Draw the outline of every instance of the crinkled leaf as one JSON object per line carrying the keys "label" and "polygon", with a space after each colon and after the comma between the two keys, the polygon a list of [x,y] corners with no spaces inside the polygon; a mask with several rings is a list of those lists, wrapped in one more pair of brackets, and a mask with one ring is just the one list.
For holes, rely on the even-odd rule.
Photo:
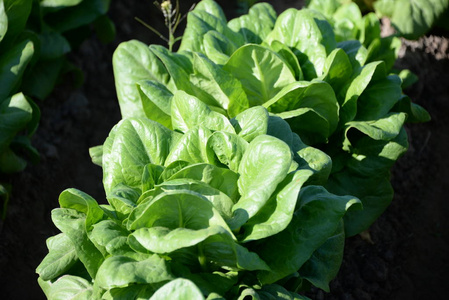
{"label": "crinkled leaf", "polygon": [[276,190],[271,197],[255,216],[249,219],[247,223],[242,226],[244,233],[242,240],[244,242],[255,240],[259,240],[276,234],[285,229],[290,222],[292,218],[300,189],[301,187],[313,173],[309,170],[300,170],[296,172],[289,174],[278,186]]}
{"label": "crinkled leaf", "polygon": [[102,299],[103,300],[125,299],[142,300],[148,300],[154,293],[159,287],[163,285],[162,283],[158,284],[136,284],[121,288],[114,288],[107,291],[103,294]]}
{"label": "crinkled leaf", "polygon": [[103,145],[98,145],[100,146],[96,146],[89,148],[89,154],[93,163],[101,167],[102,165],[103,149]]}
{"label": "crinkled leaf", "polygon": [[214,188],[219,190],[224,193],[228,196],[235,202],[238,200],[239,194],[237,183],[239,176],[237,173],[225,168],[221,168],[214,165],[203,163],[198,164],[188,165],[169,177],[168,180],[171,180],[183,178],[188,178],[203,182],[204,183],[209,185]]}
{"label": "crinkled leaf", "polygon": [[258,3],[250,8],[248,14],[242,16],[234,19],[228,22],[228,27],[234,31],[240,33],[243,37],[246,43],[251,43],[260,44],[264,41],[266,37],[272,30],[274,26],[276,19],[276,12],[270,4],[266,3]]}
{"label": "crinkled leaf", "polygon": [[366,60],[368,55],[367,49],[358,41],[354,40],[351,40],[347,41],[343,41],[337,44],[337,47],[342,49],[347,55],[351,63],[353,69],[357,69],[364,65],[365,65]]}
{"label": "crinkled leaf", "polygon": [[174,279],[165,260],[157,255],[155,254],[143,260],[138,260],[125,256],[112,256],[106,259],[98,271],[97,276],[95,281],[98,286],[104,289],[109,289],[119,287],[126,287],[135,284],[155,284],[168,281]]}
{"label": "crinkled leaf", "polygon": [[117,218],[121,220],[125,219],[127,216],[135,206],[141,194],[141,192],[139,188],[140,186],[136,188],[132,188],[122,183],[119,183],[107,193],[107,199],[110,205],[114,208]]}
{"label": "crinkled leaf", "polygon": [[209,0],[205,1],[201,1],[199,5],[187,15],[187,24],[179,50],[181,51],[185,50],[204,53],[204,46],[200,37],[204,36],[209,31],[214,30],[222,34],[238,46],[242,45],[244,42],[242,36],[228,28],[226,19],[219,6],[213,0]]}
{"label": "crinkled leaf", "polygon": [[189,78],[196,96],[203,102],[209,105],[222,108],[227,111],[230,118],[235,116],[249,107],[248,100],[241,83],[234,76],[227,72],[204,56],[197,53],[195,53],[193,62],[194,72]]}
{"label": "crinkled leaf", "polygon": [[297,134],[293,134],[293,145],[292,147],[295,154],[294,158],[298,165],[298,169],[307,169],[312,170],[313,174],[307,181],[308,184],[323,185],[325,184],[327,180],[332,169],[332,160],[330,156],[324,152],[320,150],[304,144]]}
{"label": "crinkled leaf", "polygon": [[94,225],[90,238],[95,244],[102,248],[108,253],[114,255],[119,255],[126,251],[130,250],[128,246],[126,245],[129,233],[124,227],[115,222],[111,220],[104,220]]}
{"label": "crinkled leaf", "polygon": [[[208,300],[211,294],[224,294],[236,284],[237,284],[237,280],[238,272],[233,271],[229,271],[225,273],[219,272],[218,271],[212,272],[198,272],[192,273],[188,267],[179,263],[173,262],[172,265],[172,270],[176,277],[180,278],[184,278],[190,280],[195,283],[204,295],[209,295]],[[224,299],[222,298],[210,298],[213,299]]]}
{"label": "crinkled leaf", "polygon": [[317,81],[313,82],[299,81],[287,86],[283,89],[274,97],[263,105],[271,112],[288,121],[293,131],[297,133],[309,144],[326,141],[329,136],[336,130],[339,119],[339,107],[332,87],[328,83]]}
{"label": "crinkled leaf", "polygon": [[[167,157],[164,165],[168,165],[177,161],[183,161],[194,164],[197,163],[209,163],[214,164],[215,160],[214,154],[211,149],[207,147],[207,143],[208,139],[212,133],[211,131],[203,126],[200,126],[187,131],[180,139],[178,143],[174,146],[172,150]],[[176,126],[174,122],[174,126]]]}
{"label": "crinkled leaf", "polygon": [[166,48],[162,46],[158,45],[150,45],[149,48],[154,55],[156,55],[162,62],[171,78],[169,89],[173,92],[178,89],[185,91],[188,93],[192,93],[191,86],[189,80],[189,76],[193,71],[191,59],[188,55],[192,54],[184,54],[181,52],[175,53],[170,51]]}
{"label": "crinkled leaf", "polygon": [[388,36],[388,37],[376,39],[369,45],[368,50],[368,54],[367,63],[377,61],[384,61],[388,70],[390,70],[394,65],[398,56],[402,43],[398,37],[394,36]]}
{"label": "crinkled leaf", "polygon": [[395,75],[389,75],[384,79],[371,83],[359,97],[357,103],[357,112],[356,119],[370,121],[379,119],[386,115],[402,96],[401,81],[399,77]]}
{"label": "crinkled leaf", "polygon": [[149,202],[145,205],[138,207],[130,214],[128,224],[128,229],[138,229],[144,227],[165,227],[170,229],[185,228],[196,230],[207,228],[214,225],[217,225],[227,229],[228,227],[223,219],[210,201],[198,193],[186,190],[174,190],[172,191],[167,191],[155,197],[153,201]]}
{"label": "crinkled leaf", "polygon": [[268,118],[269,118],[267,110],[263,107],[257,106],[248,109],[238,115],[234,118],[230,120],[233,127],[238,135],[248,142],[250,142],[260,135],[266,134],[268,129]]}
{"label": "crinkled leaf", "polygon": [[248,146],[248,142],[241,137],[237,135],[224,132],[214,132],[209,138],[207,143],[207,147],[211,148],[214,152],[220,162],[225,165],[231,170],[238,173],[238,169],[243,156]]}
{"label": "crinkled leaf", "polygon": [[250,144],[242,159],[239,169],[240,176],[238,180],[238,186],[241,197],[237,203],[233,206],[233,217],[229,222],[232,229],[236,229],[243,225],[246,221],[257,214],[267,202],[276,189],[278,184],[283,181],[289,171],[292,160],[290,149],[287,144],[273,137],[265,135],[262,135],[255,138]]}
{"label": "crinkled leaf", "polygon": [[155,187],[163,191],[185,190],[189,190],[200,194],[212,203],[215,209],[217,209],[220,214],[224,219],[228,219],[232,215],[231,210],[234,203],[231,198],[221,191],[203,182],[196,180],[188,178],[182,179],[175,179],[163,182],[163,183]]}
{"label": "crinkled leaf", "polygon": [[269,35],[265,41],[269,43],[275,39],[290,47],[298,58],[306,80],[314,79],[322,74],[326,58],[336,46],[335,37],[331,26],[319,12],[307,9],[298,10],[294,9],[288,9],[281,14],[277,19],[273,30]]}
{"label": "crinkled leaf", "polygon": [[229,59],[229,58],[235,51],[238,47],[232,41],[222,34],[216,31],[212,30],[206,33],[203,38],[204,52],[210,60],[211,60],[215,63],[220,65],[224,65]]}
{"label": "crinkled leaf", "polygon": [[115,83],[122,116],[122,117],[145,116],[136,83],[142,80],[153,80],[163,84],[167,84],[169,80],[169,76],[165,67],[146,45],[136,40],[132,40],[120,44],[115,51],[113,57],[113,64]]}
{"label": "crinkled leaf", "polygon": [[333,236],[327,239],[325,243],[315,251],[309,260],[303,265],[299,271],[301,277],[306,279],[312,283],[315,286],[327,292],[330,292],[329,284],[337,275],[343,259],[343,254],[345,239],[343,220]]}
{"label": "crinkled leaf", "polygon": [[360,9],[357,4],[353,2],[348,2],[350,3],[345,3],[339,6],[332,17],[334,25],[333,26],[337,41],[355,40],[359,38],[364,35],[363,31],[365,27],[362,26],[363,22],[363,18]]}
{"label": "crinkled leaf", "polygon": [[368,86],[372,80],[377,80],[385,78],[386,74],[385,64],[381,62],[374,62],[369,64],[368,64],[363,67],[358,69],[353,75],[350,81],[350,84],[344,87],[337,96],[340,106],[340,125],[350,121],[354,120],[357,114],[357,103],[358,99]]}
{"label": "crinkled leaf", "polygon": [[[258,276],[262,283],[272,283],[297,271],[327,239],[333,235],[340,224],[341,219],[349,208],[353,206],[360,207],[360,201],[356,198],[352,196],[337,196],[328,192],[321,186],[308,186],[301,189],[299,197],[297,207],[292,220],[288,227],[283,231],[276,235],[268,238],[265,243],[257,246],[258,252],[262,259],[266,261],[271,268],[271,272],[260,272]],[[279,253],[279,255],[271,255],[274,253]],[[284,242],[289,240],[289,244]]]}
{"label": "crinkled leaf", "polygon": [[173,95],[167,88],[164,84],[156,81],[146,80],[137,83],[138,89],[140,94],[140,98],[142,102],[142,106],[146,117],[161,124],[170,129],[172,129],[171,112],[171,102]]}
{"label": "crinkled leaf", "polygon": [[177,91],[174,95],[171,104],[171,113],[173,129],[178,130],[185,133],[189,130],[201,125],[210,130],[215,131],[219,130],[231,133],[235,133],[234,129],[228,119],[223,115],[210,109],[206,104],[202,102],[197,98],[188,94],[183,91]]}
{"label": "crinkled leaf", "polygon": [[205,299],[202,293],[194,283],[189,280],[181,278],[173,280],[163,286],[159,289],[154,294],[149,300],[158,300],[175,299],[184,300],[199,299],[197,300]]}
{"label": "crinkled leaf", "polygon": [[162,166],[155,164],[149,163],[151,164],[146,165],[144,168],[142,176],[142,193],[143,193],[154,188],[154,186],[158,184],[163,172],[164,172],[165,168]]}
{"label": "crinkled leaf", "polygon": [[284,44],[276,40],[270,42],[269,48],[279,54],[288,64],[288,65],[295,76],[296,81],[297,80],[303,80],[304,78],[302,70],[297,57],[296,56],[290,48]]}
{"label": "crinkled leaf", "polygon": [[71,241],[67,235],[62,233],[48,239],[47,238],[47,243],[49,250],[49,252],[36,269],[36,273],[38,273],[42,279],[46,281],[51,280],[63,274],[67,271],[74,265],[78,258],[77,259],[75,248]]}
{"label": "crinkled leaf", "polygon": [[195,230],[184,228],[178,228],[171,230],[169,228],[163,227],[142,228],[138,229],[130,235],[130,239],[133,239],[143,247],[151,252],[160,254],[169,253],[179,249],[193,246],[199,244],[209,237],[218,234],[224,234],[228,232],[223,227],[217,226],[211,226],[211,227]]}
{"label": "crinkled leaf", "polygon": [[242,47],[235,51],[223,68],[240,80],[244,90],[246,92],[250,106],[260,105],[272,98],[285,86],[295,81],[295,77],[286,61],[279,55],[275,52],[264,47],[257,45],[250,44]]}
{"label": "crinkled leaf", "polygon": [[323,70],[323,75],[321,75],[320,80],[324,81],[330,84],[334,90],[336,95],[342,87],[350,78],[353,72],[351,63],[347,55],[344,50],[340,49],[336,49],[332,51],[326,59],[325,64]]}
{"label": "crinkled leaf", "polygon": [[57,300],[65,300],[69,299],[74,300],[79,300],[92,299],[93,295],[93,287],[91,283],[85,279],[77,276],[68,275],[64,275],[54,282],[43,282],[41,278],[39,282],[42,288],[42,283],[49,285],[44,289],[48,299]]}
{"label": "crinkled leaf", "polygon": [[52,219],[57,228],[67,235],[69,237],[75,248],[77,256],[82,262],[92,278],[94,278],[98,270],[104,259],[101,253],[90,240],[85,228],[86,220],[86,215],[73,209],[61,208],[52,210]]}
{"label": "crinkled leaf", "polygon": [[375,140],[379,140],[388,141],[393,139],[398,136],[400,132],[405,121],[406,117],[405,113],[389,113],[382,118],[372,121],[356,121],[348,122],[345,132],[345,139],[343,142],[343,149],[348,151],[353,143],[351,140],[352,135],[355,135],[354,130],[355,129]]}
{"label": "crinkled leaf", "polygon": [[153,121],[144,118],[138,119],[130,119],[123,120],[113,128],[104,144],[103,151],[103,181],[107,197],[111,194],[114,187],[119,184],[123,184],[140,191],[143,168],[150,163],[163,165],[168,155],[173,144],[177,138],[176,133]]}
{"label": "crinkled leaf", "polygon": [[92,197],[85,193],[81,191],[76,189],[71,188],[67,189],[60,194],[59,199],[60,207],[73,209],[86,215],[86,230],[90,231],[92,226],[103,218],[104,213],[96,201]]}

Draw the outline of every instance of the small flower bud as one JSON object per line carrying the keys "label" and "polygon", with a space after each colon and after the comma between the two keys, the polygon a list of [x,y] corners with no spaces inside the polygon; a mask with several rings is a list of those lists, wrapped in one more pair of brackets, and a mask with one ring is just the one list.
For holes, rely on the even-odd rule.
{"label": "small flower bud", "polygon": [[172,5],[170,1],[171,0],[165,0],[167,1],[163,1],[160,6],[164,16],[166,19],[170,14],[172,9]]}

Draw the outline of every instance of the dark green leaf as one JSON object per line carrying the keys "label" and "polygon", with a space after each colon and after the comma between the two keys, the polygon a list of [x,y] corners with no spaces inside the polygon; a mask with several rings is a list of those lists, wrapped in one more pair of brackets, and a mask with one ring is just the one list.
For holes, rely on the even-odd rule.
{"label": "dark green leaf", "polygon": [[6,98],[17,89],[22,79],[24,72],[34,53],[34,48],[33,43],[29,40],[25,40],[21,42],[6,50],[8,51],[4,53],[3,52],[0,58],[0,82],[2,83],[0,87],[0,101]]}

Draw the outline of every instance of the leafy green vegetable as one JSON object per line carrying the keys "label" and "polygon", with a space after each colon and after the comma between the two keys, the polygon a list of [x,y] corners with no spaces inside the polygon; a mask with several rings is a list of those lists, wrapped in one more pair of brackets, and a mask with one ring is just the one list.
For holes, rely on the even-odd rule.
{"label": "leafy green vegetable", "polygon": [[340,45],[348,41],[357,40],[367,49],[365,61],[367,63],[381,60],[385,62],[388,70],[392,68],[398,54],[401,44],[400,40],[396,37],[392,36],[386,37],[381,36],[380,24],[379,20],[374,13],[369,13],[363,16],[357,4],[351,1],[333,0],[320,1],[310,0],[308,3],[308,8],[318,11],[324,14],[327,20],[332,26],[335,32],[336,40]]}
{"label": "leafy green vegetable", "polygon": [[62,208],[54,211],[54,221],[74,246],[78,261],[76,272],[67,262],[57,269],[58,247],[54,246],[39,268],[41,286],[48,296],[58,279],[49,277],[83,274],[97,298],[152,298],[186,295],[209,299],[307,299],[295,293],[305,280],[324,290],[329,290],[329,282],[337,273],[342,260],[344,238],[366,230],[388,205],[392,198],[389,169],[408,147],[404,124],[406,120],[417,122],[429,120],[429,115],[402,93],[402,78],[389,73],[395,53],[396,39],[380,39],[379,22],[374,15],[363,17],[354,12],[353,21],[340,23],[335,31],[334,15],[343,17],[356,9],[353,5],[342,8],[322,6],[323,14],[311,9],[288,10],[278,17],[268,4],[256,4],[246,16],[228,22],[219,6],[213,0],[203,0],[188,14],[188,24],[178,53],[163,47],[132,41],[121,44],[114,55],[114,70],[123,120],[113,128],[104,145],[91,150],[92,160],[103,167],[103,181],[109,205],[99,205],[85,194],[71,189],[62,193],[60,201]]}
{"label": "leafy green vegetable", "polygon": [[[170,77],[169,82],[154,81],[150,76],[140,83],[141,90],[140,99],[144,107],[133,115],[140,116],[144,110],[146,116],[171,128],[183,131],[197,125],[212,126],[205,123],[204,115],[216,115],[213,130],[223,130],[232,133],[224,117],[230,118],[236,133],[250,142],[259,129],[263,132],[269,123],[266,115],[260,114],[257,122],[247,125],[246,117],[259,112],[248,107],[263,105],[268,109],[272,120],[275,115],[285,120],[305,144],[318,145],[335,161],[332,173],[328,167],[324,177],[314,176],[320,184],[327,186],[327,176],[334,177],[339,172],[350,172],[345,166],[351,161],[347,157],[360,157],[357,149],[351,146],[351,140],[357,133],[346,134],[349,128],[355,128],[387,144],[397,136],[406,118],[389,117],[392,112],[407,112],[409,121],[425,121],[430,118],[420,107],[408,102],[402,95],[401,78],[387,73],[394,61],[397,48],[387,45],[396,45],[397,40],[380,38],[379,22],[374,15],[364,16],[348,13],[359,9],[353,3],[340,7],[331,1],[316,7],[311,3],[310,7],[323,10],[324,16],[312,9],[288,10],[275,19],[274,12],[265,4],[255,5],[246,16],[230,21],[226,28],[222,13],[212,1],[204,1],[190,13],[194,21],[188,22],[181,51],[177,53],[171,53],[159,47],[149,46],[156,55],[153,66],[163,63]],[[183,143],[194,143],[198,149],[202,149],[201,160],[213,162],[205,147],[204,139],[208,137],[207,131],[203,131],[204,137],[194,136],[184,138]],[[215,151],[220,151],[219,160],[228,164],[234,159],[240,162],[242,158],[227,146],[219,149],[219,145],[214,145]],[[365,218],[365,222],[352,226],[349,219],[345,224],[346,231],[354,234],[368,227],[375,218]],[[345,16],[352,18],[354,31],[348,34],[344,26],[337,21]],[[281,137],[273,130],[270,134],[280,137],[292,148],[295,138],[289,133]],[[176,156],[191,162],[197,162],[189,150]],[[375,186],[381,182],[385,191],[391,189],[386,180],[379,181],[373,178],[368,185]],[[181,110],[199,111],[197,115],[188,115],[182,120],[178,115]],[[391,157],[394,162],[404,151],[407,146],[394,148],[396,152]],[[378,164],[384,167],[379,174],[388,178],[391,164]],[[389,201],[381,200],[373,216],[384,210]],[[266,19],[266,26],[254,26],[249,20]],[[366,164],[365,171],[371,173],[380,169],[372,164]],[[355,193],[365,203],[371,202],[368,194]],[[295,160],[299,164],[308,152],[304,150]],[[209,19],[198,22],[197,16],[207,14]],[[393,131],[382,129],[387,123],[395,127]],[[198,38],[194,39],[190,37],[195,32],[203,32]],[[374,155],[369,160],[382,160],[382,156]],[[121,76],[121,66],[117,64],[116,73]],[[355,38],[360,41],[347,41],[342,38]],[[347,183],[348,194],[354,189]],[[385,199],[392,199],[389,192]],[[326,22],[326,17],[331,19],[331,23]],[[240,141],[239,148],[245,147]],[[241,221],[247,217],[240,215]],[[341,195],[347,194],[338,189]],[[230,34],[227,28],[236,34]],[[170,123],[173,118],[176,124]],[[300,154],[297,148],[294,153]],[[128,47],[126,42],[122,47]],[[230,47],[221,44],[228,43]]]}
{"label": "leafy green vegetable", "polygon": [[[159,297],[169,292],[167,288],[182,283],[176,293],[186,290],[204,297],[222,297],[237,298],[241,295],[237,287],[243,285],[258,288],[254,278],[275,272],[280,279],[291,274],[276,271],[277,265],[262,257],[264,240],[284,235],[295,219],[295,208],[299,205],[298,196],[315,174],[324,178],[328,175],[327,163],[310,165],[309,161],[320,161],[324,154],[320,151],[307,146],[291,131],[287,123],[278,117],[273,117],[276,121],[269,122],[269,115],[265,108],[259,106],[246,110],[231,120],[209,109],[207,105],[182,91],[177,91],[172,99],[171,122],[178,132],[173,131],[145,118],[126,118],[115,126],[101,149],[94,153],[101,153],[105,188],[109,205],[99,205],[89,196],[75,189],[68,189],[62,193],[59,200],[61,208],[53,210],[53,221],[63,233],[48,241],[49,253],[37,269],[40,283],[47,295],[54,293],[72,293],[72,288],[63,289],[58,283],[63,278],[77,279],[80,273],[87,279],[78,289],[107,299],[120,296]],[[264,287],[254,293],[262,295],[296,295],[278,287]],[[351,199],[346,206],[360,202],[352,197],[339,197],[328,193],[321,187],[320,192],[327,194],[329,205],[337,199]],[[338,227],[344,214],[344,209],[328,221],[329,226]],[[320,247],[319,243],[310,243],[302,247],[312,254]],[[290,144],[266,133],[270,131],[285,138],[290,136]],[[306,262],[307,258],[295,265],[294,273]],[[260,128],[254,127],[262,120],[265,125]],[[324,232],[323,242],[331,235]],[[315,222],[320,222],[320,216],[315,216]],[[308,149],[308,154],[301,152]]]}
{"label": "leafy green vegetable", "polygon": [[[76,33],[68,30],[79,28],[103,17],[103,23],[107,23],[104,16],[109,6],[109,0],[48,0],[42,1],[20,0],[0,0],[0,147],[0,173],[8,174],[21,171],[25,168],[28,162],[36,163],[39,159],[38,151],[31,145],[31,138],[38,126],[40,117],[40,110],[30,97],[43,100],[51,93],[64,70],[69,70],[65,55],[70,52],[75,43],[79,38]],[[98,24],[97,28],[101,31],[102,25]]]}
{"label": "leafy green vegetable", "polygon": [[374,8],[377,15],[389,17],[392,23],[402,36],[409,39],[416,39],[427,32],[449,9],[449,1],[445,0],[435,0],[431,1],[415,0],[411,1],[397,0],[379,0],[374,3]]}

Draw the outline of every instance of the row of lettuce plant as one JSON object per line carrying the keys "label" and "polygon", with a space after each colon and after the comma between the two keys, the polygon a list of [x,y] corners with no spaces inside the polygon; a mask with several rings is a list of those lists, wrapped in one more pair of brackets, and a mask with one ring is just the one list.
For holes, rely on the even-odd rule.
{"label": "row of lettuce plant", "polygon": [[406,122],[420,122],[430,120],[427,112],[402,93],[401,78],[389,72],[390,65],[383,61],[366,62],[370,54],[360,41],[354,40],[337,42],[332,27],[318,11],[309,9],[289,9],[278,17],[270,5],[263,3],[253,6],[248,14],[228,22],[219,6],[214,1],[202,1],[188,16],[188,23],[178,52],[169,52],[165,47],[154,45],[147,46],[137,41],[129,41],[118,46],[113,58],[113,62],[118,98],[123,117],[142,116],[156,121],[170,128],[171,100],[175,91],[180,90],[195,96],[214,110],[231,118],[250,107],[262,105],[271,113],[285,119],[305,143],[319,148],[332,157],[333,168],[326,187],[336,193],[356,195],[364,204],[364,211],[348,214],[345,224],[348,235],[354,235],[367,228],[383,211],[391,201],[393,192],[389,180],[390,167],[407,148],[407,137],[402,125]]}
{"label": "row of lettuce plant", "polygon": [[[97,34],[106,41],[113,35],[113,25],[107,18],[105,14],[109,6],[109,0],[97,0],[93,1],[69,0],[56,1],[44,0],[0,0],[0,152],[0,175],[13,173],[21,171],[25,168],[28,162],[36,162],[40,159],[38,152],[31,144],[30,140],[37,128],[40,118],[39,107],[30,97],[42,100],[46,98],[54,88],[61,73],[74,69],[66,59],[65,55],[70,52],[73,46],[86,36],[85,32],[90,33],[89,24],[93,23],[97,24]],[[0,185],[0,196],[6,206],[9,195],[6,183]],[[7,211],[5,207],[1,215]]]}
{"label": "row of lettuce plant", "polygon": [[393,193],[390,182],[390,168],[408,146],[403,123],[429,120],[428,113],[402,93],[400,77],[389,74],[389,68],[384,61],[368,61],[368,51],[359,40],[337,42],[333,29],[324,16],[314,9],[288,10],[278,16],[270,5],[263,3],[253,6],[248,14],[228,22],[219,6],[213,0],[203,0],[187,16],[188,22],[179,50],[173,53],[164,47],[133,41],[122,43],[114,53],[113,62],[116,87],[123,120],[115,126],[103,145],[91,149],[92,160],[103,167],[103,181],[108,205],[102,205],[81,191],[70,189],[62,193],[59,200],[61,208],[52,211],[53,222],[62,232],[47,241],[49,252],[37,269],[40,285],[49,299],[63,299],[77,295],[83,299],[183,299],[179,296],[213,299],[278,299],[307,299],[297,293],[310,284],[327,291],[341,264],[345,237],[354,235],[368,228],[390,203]]}

